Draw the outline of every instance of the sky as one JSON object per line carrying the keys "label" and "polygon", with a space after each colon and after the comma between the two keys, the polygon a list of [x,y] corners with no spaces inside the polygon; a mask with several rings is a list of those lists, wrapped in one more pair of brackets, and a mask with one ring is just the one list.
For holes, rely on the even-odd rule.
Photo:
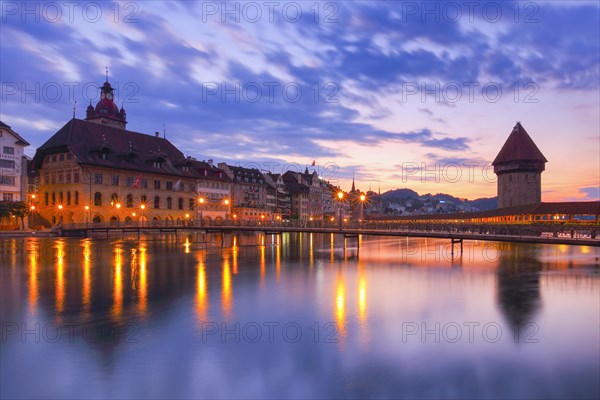
{"label": "sky", "polygon": [[445,193],[468,199],[496,196],[496,178],[490,165],[518,120],[549,161],[542,176],[542,201],[599,200],[600,192],[600,3],[596,1],[493,2],[329,1],[236,1],[52,2],[0,1],[0,119],[30,142],[29,155],[75,115],[83,120],[86,106],[99,100],[99,87],[107,78],[116,90],[116,101],[126,109],[129,130],[150,134],[159,131],[188,156],[273,171],[316,169],[323,178],[349,190],[353,175],[360,190],[410,188],[420,193]]}

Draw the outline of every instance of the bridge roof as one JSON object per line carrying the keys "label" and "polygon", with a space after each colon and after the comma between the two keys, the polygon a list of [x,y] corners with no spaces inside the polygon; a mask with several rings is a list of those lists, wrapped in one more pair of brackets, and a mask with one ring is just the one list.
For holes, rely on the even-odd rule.
{"label": "bridge roof", "polygon": [[523,127],[518,121],[505,143],[491,165],[496,165],[500,163],[525,160],[532,161],[538,161],[546,163],[547,160]]}
{"label": "bridge roof", "polygon": [[571,214],[572,215],[600,215],[600,201],[589,201],[587,202],[551,202],[503,208],[479,212],[443,214],[428,214],[397,216],[383,215],[366,217],[367,219],[380,220],[438,220],[471,219],[503,216],[524,215]]}

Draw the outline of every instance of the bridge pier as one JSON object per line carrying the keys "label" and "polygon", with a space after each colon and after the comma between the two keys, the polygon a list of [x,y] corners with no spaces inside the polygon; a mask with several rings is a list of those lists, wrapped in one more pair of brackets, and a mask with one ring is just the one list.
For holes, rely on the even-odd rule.
{"label": "bridge pier", "polygon": [[461,238],[451,238],[451,254],[452,260],[454,257],[454,250],[455,244],[460,244],[460,253],[462,257],[463,251],[463,239]]}

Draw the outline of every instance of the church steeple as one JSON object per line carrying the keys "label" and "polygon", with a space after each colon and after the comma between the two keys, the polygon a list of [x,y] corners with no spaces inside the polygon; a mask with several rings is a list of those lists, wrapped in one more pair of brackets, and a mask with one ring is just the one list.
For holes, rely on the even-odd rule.
{"label": "church steeple", "polygon": [[356,191],[355,186],[354,171],[353,173],[353,177],[351,191],[352,193]]}
{"label": "church steeple", "polygon": [[100,101],[97,103],[95,108],[92,107],[91,102],[86,111],[86,120],[97,123],[109,125],[121,129],[125,129],[127,123],[126,118],[126,112],[122,106],[120,110],[114,102],[114,90],[108,80],[108,72],[107,70],[106,81],[100,89]]}

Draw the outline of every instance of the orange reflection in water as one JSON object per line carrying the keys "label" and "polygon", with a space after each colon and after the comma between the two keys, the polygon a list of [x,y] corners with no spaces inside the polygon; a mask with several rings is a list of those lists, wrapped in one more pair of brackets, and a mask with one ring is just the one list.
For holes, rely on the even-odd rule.
{"label": "orange reflection in water", "polygon": [[39,294],[39,290],[37,266],[37,261],[38,253],[34,245],[29,250],[29,271],[28,292],[29,298],[28,296],[29,310],[30,314],[36,315],[37,311],[37,305]]}
{"label": "orange reflection in water", "polygon": [[83,273],[82,292],[83,306],[85,311],[89,311],[91,300],[91,270],[90,272],[91,264],[91,244],[89,240],[84,243],[83,256]]}
{"label": "orange reflection in water", "polygon": [[346,315],[345,311],[346,305],[346,300],[345,285],[342,273],[343,272],[339,271],[336,281],[335,302],[335,318],[340,335],[343,336],[345,335],[345,321]]}
{"label": "orange reflection in water", "polygon": [[113,280],[113,302],[112,315],[114,319],[118,319],[121,317],[123,309],[123,296],[122,273],[122,249],[119,245],[115,247],[114,261]]}
{"label": "orange reflection in water", "polygon": [[205,266],[203,261],[199,260],[197,268],[196,308],[197,321],[201,322],[205,321],[207,317],[208,306],[207,287]]}
{"label": "orange reflection in water", "polygon": [[56,258],[57,262],[56,275],[55,287],[56,299],[56,310],[60,313],[64,310],[65,290],[64,264],[65,250],[65,242],[59,239],[56,246],[57,250],[57,254]]}
{"label": "orange reflection in water", "polygon": [[233,273],[236,274],[238,273],[238,253],[237,238],[234,237],[233,243],[232,254],[232,259]]}
{"label": "orange reflection in water", "polygon": [[222,310],[225,317],[229,317],[231,315],[232,303],[232,299],[231,284],[232,286],[231,278],[231,274],[229,261],[227,258],[223,260],[222,283]]}
{"label": "orange reflection in water", "polygon": [[140,244],[139,253],[139,271],[138,294],[139,301],[138,304],[138,310],[141,316],[145,316],[147,311],[147,290],[148,286],[147,281],[147,249]]}
{"label": "orange reflection in water", "polygon": [[260,277],[261,285],[264,285],[266,270],[266,264],[265,247],[261,245],[260,250]]}
{"label": "orange reflection in water", "polygon": [[364,269],[364,266],[360,266],[359,269],[358,295],[358,318],[361,324],[361,325],[365,326],[366,322],[367,312],[367,280]]}

